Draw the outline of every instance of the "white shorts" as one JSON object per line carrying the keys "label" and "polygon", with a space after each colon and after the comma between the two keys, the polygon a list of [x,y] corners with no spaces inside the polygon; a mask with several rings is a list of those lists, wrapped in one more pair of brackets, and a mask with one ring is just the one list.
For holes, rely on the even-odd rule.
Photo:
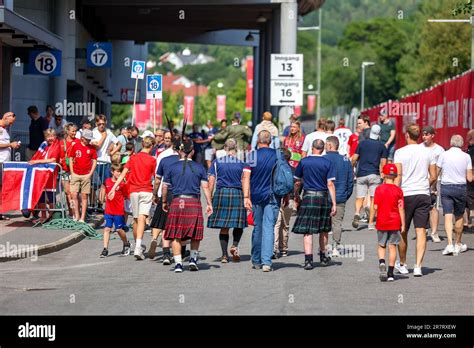
{"label": "white shorts", "polygon": [[126,199],[124,203],[124,209],[126,213],[130,213],[132,212],[131,203],[130,199]]}
{"label": "white shorts", "polygon": [[208,161],[212,161],[214,152],[214,149],[212,148],[209,148],[205,149],[205,160]]}
{"label": "white shorts", "polygon": [[153,194],[150,192],[134,192],[130,194],[130,199],[132,211],[133,218],[137,218],[141,215],[149,216],[152,204]]}
{"label": "white shorts", "polygon": [[227,155],[227,152],[226,151],[222,149],[223,150],[220,150],[216,151],[216,158],[218,158],[223,157]]}

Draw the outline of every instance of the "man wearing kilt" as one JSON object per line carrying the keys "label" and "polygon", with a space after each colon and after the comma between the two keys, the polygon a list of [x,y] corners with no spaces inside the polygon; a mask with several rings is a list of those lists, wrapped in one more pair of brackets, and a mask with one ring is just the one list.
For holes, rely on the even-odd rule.
{"label": "man wearing kilt", "polygon": [[[313,267],[313,234],[319,234],[320,258],[322,265],[327,265],[331,259],[327,256],[326,248],[328,237],[328,233],[331,229],[331,216],[336,215],[336,199],[334,182],[336,175],[335,169],[331,161],[322,156],[325,146],[324,141],[317,139],[312,142],[312,155],[303,158],[296,169],[294,177],[296,179],[294,188],[296,205],[299,207],[298,214],[293,228],[293,232],[299,234],[304,234],[305,270],[311,270]],[[299,192],[302,180],[303,182],[303,200],[300,199]],[[332,205],[329,204],[328,197],[328,191],[331,198]]]}
{"label": "man wearing kilt", "polygon": [[[153,192],[154,200],[157,205],[154,215],[149,226],[152,228],[152,240],[149,251],[149,257],[153,259],[156,253],[157,239],[165,227],[168,213],[162,210],[162,179],[166,170],[168,169],[171,164],[179,161],[179,156],[178,151],[180,143],[180,137],[176,138],[174,142],[171,142],[172,136],[171,132],[167,131],[164,135],[164,137],[167,141],[164,143],[170,145],[157,157],[157,169]],[[172,261],[170,249],[170,242],[163,239],[163,265],[170,265]],[[169,193],[168,204],[171,204],[172,195]]]}
{"label": "man wearing kilt", "polygon": [[[169,170],[165,173],[162,190],[162,207],[165,212],[169,212],[165,228],[164,239],[172,241],[172,248],[175,265],[175,272],[180,274],[183,270],[181,251],[181,241],[191,240],[191,254],[189,262],[189,269],[192,271],[198,271],[197,261],[200,242],[203,238],[203,222],[202,209],[200,199],[200,186],[203,189],[207,203],[206,212],[208,216],[212,214],[211,194],[209,190],[207,174],[205,169],[202,165],[192,161],[193,149],[193,144],[191,139],[183,136],[179,151],[180,160],[170,166]],[[173,188],[173,199],[169,207],[167,201],[169,185]]]}
{"label": "man wearing kilt", "polygon": [[216,191],[213,197],[213,212],[208,221],[208,228],[220,228],[219,238],[222,250],[221,263],[227,263],[229,258],[228,253],[229,229],[233,227],[233,243],[230,249],[233,262],[240,262],[240,257],[238,247],[239,242],[243,233],[243,229],[247,226],[247,214],[244,205],[244,198],[241,183],[243,172],[250,172],[250,167],[245,163],[236,157],[237,143],[233,138],[226,140],[224,148],[227,155],[214,160],[209,169],[209,189],[212,194],[214,185],[217,181]]}

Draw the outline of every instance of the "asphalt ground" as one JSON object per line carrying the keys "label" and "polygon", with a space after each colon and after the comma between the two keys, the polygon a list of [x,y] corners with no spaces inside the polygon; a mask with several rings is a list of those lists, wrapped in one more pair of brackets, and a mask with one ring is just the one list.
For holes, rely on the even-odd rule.
{"label": "asphalt ground", "polygon": [[[136,261],[132,256],[120,258],[121,242],[118,238],[111,241],[108,258],[100,259],[99,254],[102,248],[102,241],[86,239],[66,249],[36,258],[0,263],[0,313],[22,315],[104,315],[108,314],[127,315],[178,315],[182,314],[235,315],[410,315],[468,315],[474,312],[472,292],[474,281],[472,266],[474,259],[474,233],[464,233],[463,241],[471,248],[458,256],[443,256],[441,252],[447,242],[438,243],[428,242],[422,278],[413,278],[413,271],[415,242],[413,229],[409,233],[408,262],[410,273],[406,276],[397,275],[394,282],[379,282],[376,248],[377,238],[374,231],[369,231],[363,223],[356,232],[352,226],[353,198],[347,206],[344,222],[343,243],[348,251],[343,257],[335,258],[329,266],[321,267],[318,256],[315,269],[306,272],[303,268],[304,258],[302,236],[290,234],[289,256],[275,260],[273,272],[266,273],[251,269],[250,254],[251,227],[245,230],[240,246],[242,262],[222,264],[218,261],[220,254],[218,230],[206,229],[200,252],[199,272],[188,272],[186,262],[183,274],[174,274],[172,266],[161,265],[161,249],[155,260]],[[41,233],[28,227],[19,227],[11,233]],[[149,245],[151,235],[145,234],[145,244]],[[440,236],[446,236],[441,225]],[[315,257],[317,244],[315,239]]]}

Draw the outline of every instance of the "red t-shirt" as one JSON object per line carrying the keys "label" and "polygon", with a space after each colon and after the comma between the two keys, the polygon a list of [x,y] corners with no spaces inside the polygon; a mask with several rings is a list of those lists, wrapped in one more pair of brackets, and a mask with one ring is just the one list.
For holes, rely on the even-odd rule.
{"label": "red t-shirt", "polygon": [[[66,162],[66,157],[70,157],[66,155],[69,154],[69,151],[74,141],[72,139],[71,141],[65,140],[61,140],[60,143],[60,151],[61,163],[60,163],[62,167],[65,172],[70,172],[70,169]],[[73,159],[69,159],[70,162]]]}
{"label": "red t-shirt", "polygon": [[284,140],[284,145],[283,143],[284,148],[287,148],[291,153],[291,157],[288,163],[294,168],[296,168],[301,160],[302,148],[305,139],[305,135],[301,135],[301,136],[302,137],[298,138],[287,136]]}
{"label": "red t-shirt", "polygon": [[404,208],[404,201],[403,192],[401,188],[393,184],[383,184],[376,188],[374,198],[374,204],[378,207],[377,211],[376,228],[381,231],[399,231],[401,227],[401,218],[399,212],[399,208]]}
{"label": "red t-shirt", "polygon": [[73,160],[73,169],[74,173],[80,175],[84,175],[89,174],[92,168],[92,160],[97,160],[97,152],[94,146],[90,145],[84,146],[80,140],[76,141],[73,141],[69,150],[68,156]]}
{"label": "red t-shirt", "polygon": [[128,162],[126,163],[125,168],[128,168],[130,173],[127,179],[127,183],[129,186],[129,193],[138,192],[152,192],[153,189],[152,180],[154,176],[156,167],[156,159],[148,153],[143,152],[139,152],[131,156]]}
{"label": "red t-shirt", "polygon": [[349,157],[351,157],[354,155],[359,143],[359,134],[357,133],[353,133],[349,138],[348,142],[349,150]]}
{"label": "red t-shirt", "polygon": [[128,195],[127,186],[124,182],[120,183],[115,192],[113,200],[108,199],[108,195],[115,183],[111,178],[107,178],[104,183],[106,195],[106,199],[105,214],[110,215],[125,215],[124,208],[124,200]]}

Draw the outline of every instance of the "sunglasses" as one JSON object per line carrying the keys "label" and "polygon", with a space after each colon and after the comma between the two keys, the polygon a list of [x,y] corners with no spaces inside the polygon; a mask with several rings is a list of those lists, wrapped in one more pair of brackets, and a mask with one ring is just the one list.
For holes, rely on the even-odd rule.
{"label": "sunglasses", "polygon": [[105,123],[97,123],[97,126],[101,126],[106,124]]}

